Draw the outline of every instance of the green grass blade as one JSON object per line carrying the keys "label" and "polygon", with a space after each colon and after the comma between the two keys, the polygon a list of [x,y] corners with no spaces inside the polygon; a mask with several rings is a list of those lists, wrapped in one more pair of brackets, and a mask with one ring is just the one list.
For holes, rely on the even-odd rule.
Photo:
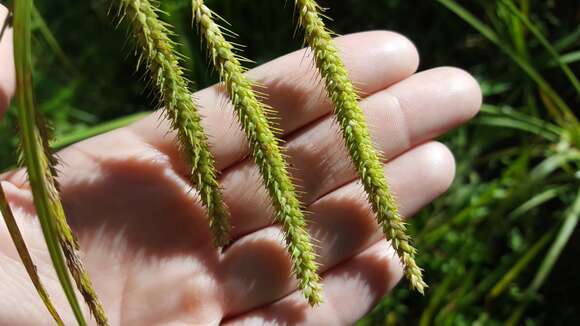
{"label": "green grass blade", "polygon": [[439,284],[437,288],[430,296],[429,303],[426,308],[421,315],[419,325],[422,326],[426,326],[431,325],[434,314],[439,310],[439,306],[447,300],[451,286],[456,282],[458,278],[456,274],[450,272],[446,278]]}
{"label": "green grass blade", "polygon": [[482,108],[482,114],[476,121],[476,123],[495,127],[510,128],[521,130],[540,136],[552,142],[558,142],[564,130],[561,128],[544,120],[522,113],[516,111],[508,107],[500,107],[489,105],[484,105]]}
{"label": "green grass blade", "polygon": [[579,190],[576,199],[565,218],[565,220],[557,236],[540,268],[531,285],[529,291],[534,292],[538,291],[545,281],[569,240],[577,225],[580,214],[580,188]]}
{"label": "green grass blade", "polygon": [[454,292],[453,296],[445,298],[446,303],[438,312],[434,319],[434,323],[437,324],[452,325],[454,317],[453,313],[458,307],[462,300],[475,286],[474,282],[476,278],[477,273],[477,269],[475,268],[467,272],[465,276],[458,282],[462,285]]}
{"label": "green grass blade", "polygon": [[54,53],[56,57],[60,60],[63,65],[69,72],[74,74],[78,74],[77,70],[71,62],[58,42],[54,36],[40,13],[38,12],[37,8],[33,5],[32,13],[32,17],[33,21],[36,25],[40,33],[45,40],[49,47]]}
{"label": "green grass blade", "polygon": [[152,113],[148,112],[141,112],[126,116],[110,121],[70,134],[64,136],[52,141],[50,145],[52,149],[57,150],[61,149],[73,144],[98,135],[120,128],[124,127],[145,117]]}
{"label": "green grass blade", "polygon": [[0,184],[0,210],[7,226],[7,227],[20,258],[32,282],[45,306],[55,321],[57,325],[65,325],[53,304],[41,281],[31,257],[15,219],[5,194],[3,187]]}
{"label": "green grass blade", "polygon": [[518,325],[523,314],[532,297],[537,293],[551,272],[557,261],[570,239],[578,224],[578,221],[580,217],[580,188],[574,202],[569,209],[561,228],[541,265],[536,274],[531,284],[525,292],[525,297],[524,302],[521,303],[506,323],[506,325]]}
{"label": "green grass blade", "polygon": [[527,253],[516,262],[516,263],[492,289],[487,296],[489,300],[495,299],[501,295],[504,291],[520,274],[542,250],[549,244],[549,240],[553,238],[554,232],[548,232],[529,249]]}
{"label": "green grass blade", "polygon": [[16,94],[18,110],[18,120],[20,128],[22,148],[25,163],[27,167],[29,181],[31,186],[35,206],[51,259],[61,284],[79,325],[87,325],[73,288],[59,243],[58,239],[56,223],[53,217],[53,197],[48,186],[45,173],[49,168],[48,160],[44,154],[41,136],[36,124],[36,115],[32,90],[31,38],[30,23],[33,5],[31,0],[17,0],[14,4],[14,46],[17,86]]}
{"label": "green grass blade", "polygon": [[513,221],[526,214],[531,210],[538,207],[551,200],[558,197],[565,192],[569,190],[569,187],[563,186],[558,187],[551,187],[535,195],[518,207],[511,212],[508,217],[512,221]]}
{"label": "green grass blade", "polygon": [[561,39],[557,40],[554,44],[554,48],[559,52],[563,52],[561,51],[567,50],[580,44],[580,26],[578,26],[575,30],[564,36]]}
{"label": "green grass blade", "polygon": [[529,174],[528,181],[539,181],[545,178],[556,170],[564,167],[568,164],[574,162],[580,162],[580,151],[574,150],[563,151],[563,152],[548,156],[532,170]]}
{"label": "green grass blade", "polygon": [[541,31],[537,28],[535,24],[530,21],[526,16],[521,13],[519,9],[510,2],[505,0],[501,0],[503,1],[501,3],[507,7],[529,30],[548,52],[558,64],[564,73],[570,81],[577,93],[580,94],[580,83],[575,74],[574,74],[566,63],[562,61],[561,56],[558,52],[552,45],[544,36]]}
{"label": "green grass blade", "polygon": [[[578,61],[580,61],[580,50],[576,51],[575,51],[561,55],[560,60],[561,58],[561,61],[567,64],[570,64],[575,63]],[[551,62],[550,65],[554,65],[559,64],[556,62]]]}
{"label": "green grass blade", "polygon": [[510,59],[520,67],[556,105],[560,111],[556,114],[555,118],[560,124],[578,126],[578,120],[574,113],[558,93],[554,89],[530,63],[499,38],[499,36],[489,27],[455,1],[451,0],[436,0],[453,12],[499,48],[510,57]]}

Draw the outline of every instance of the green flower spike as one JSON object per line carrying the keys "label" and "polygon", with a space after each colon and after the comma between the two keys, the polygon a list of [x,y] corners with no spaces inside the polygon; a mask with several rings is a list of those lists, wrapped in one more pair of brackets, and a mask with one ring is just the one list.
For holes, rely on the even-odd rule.
{"label": "green flower spike", "polygon": [[391,193],[385,177],[379,153],[373,146],[370,134],[366,125],[364,114],[358,103],[359,98],[346,69],[338,55],[338,51],[332,39],[330,31],[326,28],[321,14],[322,10],[315,0],[295,0],[295,5],[299,15],[298,22],[304,31],[305,41],[313,51],[316,64],[326,85],[327,92],[335,107],[335,115],[340,126],[349,154],[362,182],[373,210],[377,216],[378,222],[387,238],[391,240],[392,244],[405,268],[405,274],[412,287],[422,294],[427,286],[422,277],[422,271],[415,262],[416,249],[411,245],[409,237],[406,233],[406,227],[399,213],[395,199]]}
{"label": "green flower spike", "polygon": [[159,15],[160,11],[156,5],[156,1],[146,0],[119,0],[120,18],[127,17],[136,46],[140,56],[139,63],[144,62],[151,79],[165,107],[165,111],[174,128],[177,132],[184,156],[191,165],[191,180],[198,190],[202,201],[208,212],[210,226],[216,246],[223,246],[228,244],[230,231],[229,220],[229,213],[223,200],[221,190],[217,178],[214,158],[209,149],[208,140],[201,124],[201,117],[198,111],[192,95],[188,88],[189,82],[184,76],[180,60],[181,56],[175,51],[175,44],[170,37],[172,33],[169,25],[160,20]]}
{"label": "green flower spike", "polygon": [[293,271],[299,281],[299,287],[311,305],[318,305],[321,301],[321,289],[314,252],[310,237],[307,231],[303,213],[292,182],[277,139],[271,129],[265,113],[269,108],[259,101],[258,97],[253,90],[253,83],[244,74],[245,70],[239,62],[245,60],[236,54],[234,46],[225,39],[223,30],[214,20],[215,14],[200,0],[192,0],[192,7],[194,20],[207,44],[210,60],[216,68],[232,102],[240,123],[248,138],[253,158],[258,166],[265,185],[273,202],[277,217],[284,230],[286,245],[293,263]]}

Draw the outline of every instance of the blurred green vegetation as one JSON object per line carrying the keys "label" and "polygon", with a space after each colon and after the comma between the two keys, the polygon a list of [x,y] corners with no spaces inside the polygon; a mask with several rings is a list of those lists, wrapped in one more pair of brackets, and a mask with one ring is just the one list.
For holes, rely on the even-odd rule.
{"label": "blurred green vegetation", "polygon": [[[457,177],[450,192],[421,212],[411,225],[420,253],[419,258],[431,287],[424,298],[399,285],[360,325],[431,324],[474,324],[579,325],[580,315],[575,311],[580,304],[574,293],[580,292],[579,235],[575,230],[580,213],[580,128],[577,120],[580,101],[580,87],[574,73],[580,71],[580,3],[573,1],[499,0],[458,1],[345,0],[341,1],[321,1],[333,19],[332,28],[342,34],[371,29],[391,29],[406,35],[415,42],[422,56],[421,70],[440,65],[460,66],[475,75],[481,83],[486,104],[476,121],[441,139],[451,147],[457,157]],[[90,132],[90,127],[152,108],[152,99],[143,90],[141,73],[133,70],[134,62],[124,29],[115,29],[108,15],[110,0],[76,1],[36,0],[40,15],[35,20],[35,78],[39,105],[53,124],[57,138],[76,139]],[[214,0],[207,3],[231,23],[239,36],[239,43],[246,45],[246,55],[259,64],[300,47],[302,42],[294,35],[292,6],[285,1],[259,0]],[[176,27],[183,53],[193,59],[186,64],[191,78],[202,88],[216,81],[200,49],[200,42],[192,29],[187,1],[166,0],[161,2],[168,15],[166,19]],[[15,163],[14,110],[10,110],[0,126],[0,164],[4,169]]]}

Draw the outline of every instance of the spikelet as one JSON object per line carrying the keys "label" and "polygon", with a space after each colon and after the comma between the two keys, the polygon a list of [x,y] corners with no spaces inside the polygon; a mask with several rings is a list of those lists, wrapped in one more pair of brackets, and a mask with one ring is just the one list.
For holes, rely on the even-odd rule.
{"label": "spikelet", "polygon": [[229,241],[229,212],[223,200],[221,191],[217,178],[214,158],[209,149],[208,140],[201,124],[201,118],[191,93],[188,88],[189,82],[184,76],[180,60],[181,56],[176,52],[174,43],[170,37],[172,33],[169,25],[160,20],[157,2],[152,0],[118,0],[120,20],[127,18],[136,47],[139,54],[139,63],[145,63],[147,71],[156,91],[165,106],[165,112],[177,132],[184,156],[191,165],[191,180],[198,190],[202,201],[208,212],[210,226],[216,246],[225,246]]}
{"label": "spikelet", "polygon": [[223,30],[214,20],[215,14],[206,6],[202,0],[192,0],[193,17],[207,45],[210,59],[218,72],[232,102],[240,123],[247,136],[253,157],[261,173],[263,182],[267,189],[272,200],[276,213],[277,220],[283,227],[287,248],[292,261],[293,271],[299,281],[299,287],[311,305],[315,305],[321,303],[321,289],[314,252],[310,237],[307,231],[303,213],[298,199],[277,139],[271,128],[267,118],[264,112],[268,109],[258,98],[253,89],[253,84],[244,74],[244,69],[240,63],[243,59],[236,55],[234,46],[225,39]]}
{"label": "spikelet", "polygon": [[335,107],[334,113],[339,124],[349,153],[367,194],[368,199],[377,218],[378,222],[387,238],[391,240],[392,244],[405,268],[405,274],[412,287],[423,295],[426,284],[423,280],[422,271],[415,262],[416,249],[411,245],[409,237],[406,233],[406,227],[401,217],[394,197],[391,193],[385,177],[379,153],[373,146],[370,134],[368,130],[363,112],[358,103],[359,98],[346,69],[338,54],[338,51],[332,39],[330,31],[326,28],[322,16],[321,9],[315,0],[295,0],[295,6],[298,12],[298,23],[304,31],[305,41],[313,51],[316,64],[325,83],[327,92]]}

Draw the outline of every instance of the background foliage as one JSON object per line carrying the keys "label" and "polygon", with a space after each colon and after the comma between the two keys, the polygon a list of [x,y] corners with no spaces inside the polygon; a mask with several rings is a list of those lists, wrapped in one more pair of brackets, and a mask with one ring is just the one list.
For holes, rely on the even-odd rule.
{"label": "background foliage", "polygon": [[[457,178],[450,192],[422,212],[411,224],[420,252],[419,258],[431,287],[426,296],[421,297],[400,285],[360,325],[433,323],[442,324],[579,324],[580,318],[575,309],[580,302],[573,294],[580,292],[579,235],[574,231],[580,214],[580,128],[577,122],[580,92],[572,74],[580,70],[580,4],[574,1],[504,0],[453,1],[346,0],[342,1],[321,1],[334,21],[331,26],[341,34],[371,29],[391,29],[406,35],[415,42],[422,56],[421,70],[440,65],[459,66],[473,73],[482,84],[486,104],[477,121],[443,138],[457,156]],[[141,74],[135,72],[125,31],[114,28],[108,15],[109,0],[78,1],[36,0],[42,18],[35,19],[35,79],[39,105],[52,123],[57,137],[80,137],[94,126],[152,108],[151,100],[142,91]],[[292,7],[285,1],[259,0],[213,0],[206,3],[232,23],[241,44],[247,45],[246,55],[259,64],[300,47],[300,39],[294,36]],[[168,13],[167,20],[177,27],[183,53],[193,59],[187,62],[190,76],[201,88],[215,82],[202,53],[197,35],[192,32],[188,1],[164,0],[161,4]],[[15,164],[15,110],[11,109],[0,125],[0,168],[5,169]],[[569,64],[569,73],[562,69],[563,63]],[[466,15],[462,8],[474,15]]]}

